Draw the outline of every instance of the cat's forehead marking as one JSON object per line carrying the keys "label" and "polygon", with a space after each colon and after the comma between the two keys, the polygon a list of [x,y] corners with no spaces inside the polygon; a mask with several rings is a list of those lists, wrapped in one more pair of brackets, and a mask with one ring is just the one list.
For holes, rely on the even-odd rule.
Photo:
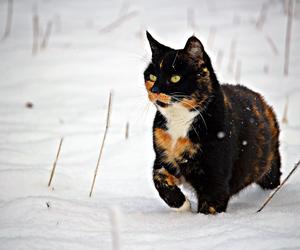
{"label": "cat's forehead marking", "polygon": [[162,69],[163,64],[163,60],[165,59],[162,59],[159,66],[160,66],[160,69]]}
{"label": "cat's forehead marking", "polygon": [[178,51],[177,51],[172,64],[172,67],[176,72],[175,67],[175,63],[178,56]]}

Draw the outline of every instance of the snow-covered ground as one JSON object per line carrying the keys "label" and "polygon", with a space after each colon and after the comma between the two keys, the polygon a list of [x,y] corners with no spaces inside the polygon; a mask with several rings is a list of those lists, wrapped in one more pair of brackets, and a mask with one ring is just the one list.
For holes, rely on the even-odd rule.
{"label": "snow-covered ground", "polygon": [[[194,213],[177,213],[170,210],[159,197],[152,183],[151,171],[153,158],[151,127],[155,109],[148,102],[144,88],[142,73],[149,59],[149,50],[145,37],[145,30],[149,29],[158,40],[176,48],[182,48],[190,35],[194,33],[202,40],[217,67],[219,81],[235,83],[238,78],[246,86],[262,93],[274,108],[281,121],[288,96],[288,124],[281,124],[281,149],[283,161],[282,171],[284,178],[300,157],[300,117],[299,113],[300,97],[300,24],[299,1],[297,1],[295,17],[293,21],[289,76],[283,75],[285,36],[287,17],[284,12],[283,1],[249,1],[231,0],[221,1],[175,0],[171,1],[123,0],[106,1],[28,0],[14,0],[12,29],[10,36],[0,42],[0,249],[112,249],[112,235],[119,235],[122,249],[300,249],[300,171],[296,172],[265,209],[260,214],[254,213],[270,193],[252,185],[230,201],[227,213],[211,216]],[[109,90],[114,91],[111,123],[93,195],[88,196],[104,130]],[[52,30],[47,48],[32,56],[32,14],[34,9],[39,14],[40,40],[44,38],[47,22],[52,21]],[[46,186],[59,143],[60,137],[65,137],[51,189]],[[4,32],[7,6],[7,1],[1,0],[0,5],[0,32]],[[264,3],[267,17],[262,19],[262,27],[256,27]],[[129,139],[125,140],[126,121],[130,123]],[[232,70],[231,65],[231,51],[235,51]],[[34,103],[32,108],[25,107],[28,102]],[[118,226],[112,226],[115,219]],[[113,234],[112,229],[120,231]]]}

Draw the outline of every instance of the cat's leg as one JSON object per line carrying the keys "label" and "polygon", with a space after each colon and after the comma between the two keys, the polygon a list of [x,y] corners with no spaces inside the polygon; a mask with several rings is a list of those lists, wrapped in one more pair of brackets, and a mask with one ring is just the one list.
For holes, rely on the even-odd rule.
{"label": "cat's leg", "polygon": [[198,211],[199,213],[208,214],[214,214],[218,213],[225,212],[228,204],[229,198],[229,194],[227,193],[212,194],[211,191],[209,193],[205,193],[201,192],[198,196]]}
{"label": "cat's leg", "polygon": [[280,169],[281,165],[280,154],[278,149],[276,149],[270,170],[266,174],[262,176],[262,177],[259,181],[255,182],[264,189],[273,189],[280,185],[280,177],[282,173],[281,173]]}
{"label": "cat's leg", "polygon": [[192,208],[189,201],[178,187],[177,185],[181,183],[180,182],[179,179],[172,175],[163,167],[154,167],[153,174],[153,178],[155,186],[158,191],[160,196],[173,210],[178,211],[188,211]]}
{"label": "cat's leg", "polygon": [[224,212],[226,211],[227,205],[230,197],[229,190],[229,186],[226,182],[224,177],[210,176],[206,175],[201,184],[201,186],[198,186],[196,189],[198,201],[198,212],[205,214],[214,214]]}

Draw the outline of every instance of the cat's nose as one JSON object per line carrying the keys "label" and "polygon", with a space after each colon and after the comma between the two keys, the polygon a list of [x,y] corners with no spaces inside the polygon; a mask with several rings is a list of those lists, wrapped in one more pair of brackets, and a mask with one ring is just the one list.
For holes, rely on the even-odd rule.
{"label": "cat's nose", "polygon": [[156,94],[158,94],[160,91],[158,86],[156,85],[154,85],[151,90],[151,92],[152,92]]}

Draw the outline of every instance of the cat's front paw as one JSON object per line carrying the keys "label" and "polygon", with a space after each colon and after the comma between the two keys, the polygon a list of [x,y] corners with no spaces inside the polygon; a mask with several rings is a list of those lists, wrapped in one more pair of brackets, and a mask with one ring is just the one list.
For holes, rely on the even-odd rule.
{"label": "cat's front paw", "polygon": [[189,200],[187,199],[186,199],[182,206],[178,208],[171,208],[172,210],[178,212],[182,212],[191,211],[191,204]]}
{"label": "cat's front paw", "polygon": [[209,205],[205,200],[204,202],[198,205],[198,211],[199,213],[208,214],[217,214],[217,211],[213,206]]}

